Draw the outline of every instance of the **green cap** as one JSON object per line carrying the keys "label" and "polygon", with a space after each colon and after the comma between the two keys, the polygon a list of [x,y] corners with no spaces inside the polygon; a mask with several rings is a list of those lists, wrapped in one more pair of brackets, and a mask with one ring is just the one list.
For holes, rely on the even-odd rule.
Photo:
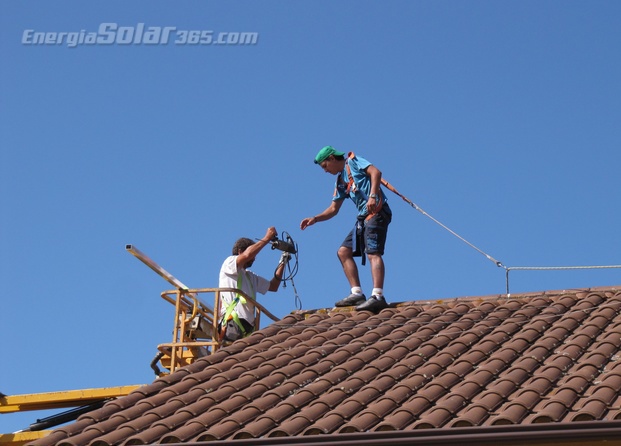
{"label": "green cap", "polygon": [[343,156],[345,152],[339,152],[335,150],[332,146],[325,146],[319,151],[314,160],[315,164],[319,164],[332,155],[339,156]]}

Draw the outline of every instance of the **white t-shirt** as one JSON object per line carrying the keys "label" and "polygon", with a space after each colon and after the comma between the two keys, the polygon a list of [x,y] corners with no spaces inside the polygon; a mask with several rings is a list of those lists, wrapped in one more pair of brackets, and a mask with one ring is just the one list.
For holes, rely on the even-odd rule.
{"label": "white t-shirt", "polygon": [[[241,286],[241,290],[249,296],[256,299],[256,293],[266,294],[269,289],[270,283],[267,279],[259,276],[253,272],[245,269],[241,267],[237,269],[237,256],[230,256],[223,262],[219,276],[219,288],[238,288],[238,274],[242,274]],[[246,304],[237,303],[235,310],[239,318],[243,318],[251,324],[254,324],[254,305],[249,302]],[[221,292],[221,298],[220,317],[222,317],[229,305],[235,298],[235,293],[231,292]]]}

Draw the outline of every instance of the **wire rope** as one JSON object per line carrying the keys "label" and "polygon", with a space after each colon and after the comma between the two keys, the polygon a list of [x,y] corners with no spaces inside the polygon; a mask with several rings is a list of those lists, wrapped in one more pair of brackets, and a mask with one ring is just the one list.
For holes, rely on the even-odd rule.
{"label": "wire rope", "polygon": [[396,190],[389,182],[382,178],[382,184],[402,199],[412,207],[453,235],[484,256],[491,261],[497,266],[505,269],[506,283],[506,293],[508,298],[510,296],[509,283],[509,272],[512,270],[538,270],[542,271],[549,270],[567,270],[590,269],[604,269],[621,268],[621,265],[578,266],[559,266],[543,267],[539,266],[527,267],[508,267],[481,249],[476,246],[429,214],[419,206]]}

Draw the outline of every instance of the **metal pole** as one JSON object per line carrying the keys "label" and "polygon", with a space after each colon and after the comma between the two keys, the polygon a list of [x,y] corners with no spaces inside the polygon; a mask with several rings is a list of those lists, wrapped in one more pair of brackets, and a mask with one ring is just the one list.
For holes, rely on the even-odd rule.
{"label": "metal pole", "polygon": [[136,257],[149,267],[155,272],[176,288],[184,290],[189,288],[171,274],[161,267],[138,249],[130,244],[126,244],[126,250]]}
{"label": "metal pole", "polygon": [[[167,271],[133,245],[127,244],[125,249],[137,258],[172,285],[179,290],[187,291],[189,288]],[[199,300],[197,295],[188,292],[188,296],[194,298],[213,313],[213,310],[210,306]]]}

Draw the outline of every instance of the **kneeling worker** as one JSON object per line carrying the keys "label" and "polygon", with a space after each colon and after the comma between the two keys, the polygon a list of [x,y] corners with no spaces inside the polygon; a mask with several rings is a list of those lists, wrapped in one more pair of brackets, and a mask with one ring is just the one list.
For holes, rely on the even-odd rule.
{"label": "kneeling worker", "polygon": [[[263,238],[255,242],[248,238],[241,238],[236,241],[232,250],[232,255],[226,258],[222,265],[219,276],[219,288],[234,288],[239,289],[247,295],[256,300],[256,293],[266,294],[267,291],[277,292],[283,276],[285,266],[290,257],[287,252],[283,252],[273,277],[270,281],[249,270],[259,252],[277,236],[277,232],[274,227],[270,227]],[[255,314],[255,306],[241,295],[234,292],[221,292],[221,299],[219,328],[220,340],[233,341],[250,334],[254,330]]]}

